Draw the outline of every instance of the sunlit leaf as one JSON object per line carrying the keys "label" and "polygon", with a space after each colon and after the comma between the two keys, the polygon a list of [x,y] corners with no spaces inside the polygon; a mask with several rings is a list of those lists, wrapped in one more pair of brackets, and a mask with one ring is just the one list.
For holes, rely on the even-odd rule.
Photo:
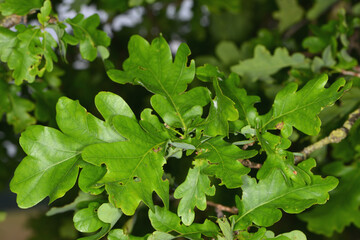
{"label": "sunlit leaf", "polygon": [[194,208],[196,207],[200,210],[205,210],[207,206],[206,201],[206,195],[211,196],[215,195],[215,187],[210,185],[210,180],[208,176],[202,173],[202,169],[206,167],[206,162],[194,161],[194,168],[190,169],[187,176],[185,180],[182,184],[177,187],[174,193],[174,198],[181,199],[178,208],[178,216],[180,216],[183,223],[188,226],[193,222],[195,217]]}
{"label": "sunlit leaf", "polygon": [[237,197],[237,206],[240,212],[232,218],[235,222],[235,229],[240,230],[245,229],[253,223],[259,226],[270,226],[281,219],[282,215],[281,209],[288,213],[299,213],[315,204],[324,204],[329,198],[328,192],[336,187],[338,180],[333,177],[328,177],[324,178],[314,175],[309,170],[315,166],[315,159],[310,159],[299,164],[299,167],[309,175],[311,179],[311,184],[301,184],[294,182],[288,182],[284,177],[279,170],[274,169],[273,172],[264,179],[257,182],[255,179],[244,175],[242,188],[243,192],[241,200]]}

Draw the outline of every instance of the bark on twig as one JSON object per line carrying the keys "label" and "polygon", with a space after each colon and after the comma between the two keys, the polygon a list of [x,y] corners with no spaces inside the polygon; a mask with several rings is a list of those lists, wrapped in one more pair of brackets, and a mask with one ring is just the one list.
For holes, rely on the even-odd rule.
{"label": "bark on twig", "polygon": [[226,206],[216,203],[215,203],[211,201],[207,201],[207,205],[215,208],[215,212],[217,213],[217,217],[222,217],[224,216],[223,211],[228,212],[232,214],[236,214],[238,213],[238,209],[235,207],[230,207]]}
{"label": "bark on twig", "polygon": [[245,166],[250,168],[259,169],[262,167],[262,164],[258,163],[255,163],[251,161],[248,159],[240,159],[237,161],[239,161]]}
{"label": "bark on twig", "polygon": [[308,155],[313,152],[329,144],[334,143],[338,143],[342,141],[342,140],[346,138],[350,130],[354,124],[360,117],[360,107],[353,112],[349,115],[349,118],[345,122],[342,127],[339,128],[334,130],[330,133],[330,135],[311,145],[305,148],[301,151],[302,156],[296,156],[295,159],[295,164],[297,164],[302,161],[305,160]]}
{"label": "bark on twig", "polygon": [[345,70],[341,70],[341,72],[343,75],[352,76],[359,77],[360,79],[360,73],[358,72],[351,71]]}

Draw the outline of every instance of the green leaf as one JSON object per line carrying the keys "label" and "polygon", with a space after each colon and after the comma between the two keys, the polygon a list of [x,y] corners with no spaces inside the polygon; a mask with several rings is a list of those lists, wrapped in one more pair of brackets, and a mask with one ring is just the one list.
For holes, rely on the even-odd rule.
{"label": "green leaf", "polygon": [[316,26],[310,26],[311,31],[314,33],[314,36],[309,36],[304,39],[302,43],[303,48],[307,48],[310,53],[316,53],[320,52],[324,49],[329,45],[333,45],[336,41],[337,35],[337,29],[338,21],[333,20],[331,21],[330,21],[326,24],[320,27]]}
{"label": "green leaf", "polygon": [[251,169],[244,167],[239,160],[251,158],[257,154],[256,150],[246,151],[242,150],[236,146],[229,143],[225,141],[220,137],[213,138],[205,142],[198,146],[198,149],[201,149],[198,154],[197,159],[204,159],[209,161],[210,166],[204,170],[204,173],[214,175],[222,181],[221,184],[225,184],[227,188],[236,188],[241,186],[242,182],[242,176],[248,173]]}
{"label": "green leaf", "polygon": [[126,141],[91,145],[85,149],[82,154],[83,159],[88,162],[97,166],[106,165],[108,170],[104,177],[99,183],[105,184],[105,188],[109,195],[109,201],[115,206],[123,211],[126,215],[133,215],[141,200],[154,211],[154,205],[152,199],[152,194],[154,190],[163,201],[166,207],[168,206],[169,188],[168,181],[162,181],[163,170],[162,167],[165,162],[164,155],[165,146],[168,140],[147,132],[132,118],[125,116],[117,116],[113,118],[113,125],[118,132],[127,139]]}
{"label": "green leaf", "polygon": [[[297,91],[298,85],[295,83],[290,83],[276,95],[272,109],[265,115],[261,116],[262,125],[260,130],[273,129],[277,128],[281,129],[283,136],[287,137],[291,135],[293,127],[309,135],[314,135],[318,134],[320,130],[321,122],[318,115],[323,108],[333,104],[337,99],[341,97],[343,93],[351,87],[351,84],[344,84],[347,82],[343,79],[339,79],[327,88],[323,88],[327,82],[328,78],[326,74],[324,74],[308,82],[301,90]],[[280,122],[282,126],[279,126]]]}
{"label": "green leaf", "polygon": [[[73,29],[74,37],[79,41],[80,47],[80,52],[82,57],[87,60],[92,61],[97,57],[98,51],[98,46],[107,47],[110,45],[110,39],[105,32],[96,29],[100,25],[100,20],[99,15],[95,14],[85,19],[83,14],[79,14],[72,19],[66,19],[66,23],[70,24]],[[100,52],[103,52],[104,50],[100,48]]]}
{"label": "green leaf", "polygon": [[358,163],[350,166],[345,166],[339,162],[334,162],[333,166],[337,173],[336,175],[340,177],[339,185],[335,190],[330,193],[330,199],[326,205],[321,206],[317,206],[309,212],[304,213],[298,216],[300,219],[307,222],[307,226],[309,230],[318,234],[322,234],[328,237],[332,236],[335,232],[342,233],[345,227],[353,223],[355,226],[360,227],[360,214],[359,210],[360,202],[360,192],[359,188],[360,180],[360,166]]}
{"label": "green leaf", "polygon": [[231,67],[231,71],[235,72],[246,79],[250,81],[255,81],[259,79],[265,81],[271,79],[271,75],[286,67],[297,67],[306,66],[307,64],[305,57],[301,53],[296,53],[290,56],[286,48],[276,48],[273,57],[271,54],[265,47],[261,45],[257,45],[254,51],[254,56],[253,58],[242,61],[238,64]]}
{"label": "green leaf", "polygon": [[7,91],[3,93],[5,98],[3,100],[5,104],[4,109],[6,112],[6,119],[8,124],[13,125],[14,131],[16,133],[22,132],[26,127],[35,123],[36,119],[28,113],[35,109],[34,103],[27,99],[19,97],[18,94],[21,90],[18,86],[11,85],[1,89]]}
{"label": "green leaf", "polygon": [[315,2],[311,8],[307,13],[306,15],[307,19],[311,20],[315,20],[317,18],[332,5],[338,1],[336,0],[315,0]]}
{"label": "green leaf", "polygon": [[[81,156],[82,149],[87,145],[101,142],[122,141],[124,138],[119,135],[110,125],[107,121],[102,121],[87,112],[78,102],[64,97],[59,99],[57,106],[57,123],[62,132],[52,128],[41,126],[31,126],[20,136],[20,144],[27,155],[16,169],[14,176],[10,184],[10,189],[17,194],[17,202],[20,207],[27,208],[35,205],[47,196],[49,196],[51,202],[61,197],[70,189],[74,186],[78,175],[79,168],[82,163]],[[101,112],[102,106],[98,105],[97,107]],[[84,175],[80,174],[80,182]]]}
{"label": "green leaf", "polygon": [[52,8],[50,0],[45,0],[44,5],[41,7],[40,12],[37,16],[38,18],[39,23],[43,25],[44,26],[46,26],[48,21],[49,21],[50,17],[49,16],[52,10]]}
{"label": "green leaf", "polygon": [[279,236],[284,236],[288,238],[290,240],[305,240],[307,239],[304,233],[298,230],[296,230],[286,233],[281,234],[276,238],[274,239],[278,239]]}
{"label": "green leaf", "polygon": [[112,227],[117,222],[122,215],[122,213],[120,209],[114,207],[112,204],[108,203],[104,203],[98,208],[97,213],[99,220],[100,220],[105,223],[110,223]]}
{"label": "green leaf", "polygon": [[165,123],[172,127],[179,128],[183,128],[185,132],[189,130],[193,125],[194,120],[200,118],[203,112],[203,106],[205,106],[209,103],[210,99],[210,93],[208,89],[203,87],[196,87],[185,93],[170,98],[157,94],[151,97],[151,104],[156,112],[161,116]]}
{"label": "green leaf", "polygon": [[[16,27],[17,33],[5,28],[0,27],[0,43],[2,43],[0,49],[0,55],[1,61],[6,62],[11,70],[14,70],[12,75],[17,85],[20,85],[25,79],[29,82],[33,82],[36,76],[42,76],[45,70],[48,71],[53,71],[53,62],[58,60],[53,48],[57,47],[57,43],[50,33],[44,31],[42,32],[40,28],[32,26],[17,25]],[[43,58],[45,58],[44,65],[41,65]],[[43,68],[39,69],[40,64]]]}
{"label": "green leaf", "polygon": [[266,229],[262,227],[255,233],[249,233],[246,231],[242,231],[238,234],[244,239],[251,240],[271,240],[269,239],[276,240],[305,240],[307,239],[305,235],[305,234],[298,230],[296,230],[286,233],[280,234],[275,237],[275,235],[272,231],[266,230]]}
{"label": "green leaf", "polygon": [[195,218],[194,208],[196,207],[200,210],[205,210],[207,206],[206,199],[206,195],[211,196],[215,195],[215,186],[210,186],[210,180],[208,176],[203,174],[202,171],[207,166],[206,162],[202,162],[197,159],[194,163],[194,168],[190,169],[186,178],[184,182],[175,189],[174,196],[177,199],[181,199],[178,208],[178,216],[180,216],[183,223],[188,226],[192,224]]}
{"label": "green leaf", "polygon": [[272,173],[258,182],[253,178],[246,176],[242,177],[244,182],[242,188],[243,192],[242,199],[236,198],[239,214],[231,218],[235,221],[235,230],[240,230],[245,229],[253,223],[259,226],[270,226],[279,221],[282,215],[280,208],[288,213],[299,213],[315,204],[323,204],[328,200],[329,196],[328,192],[336,187],[338,180],[333,177],[328,177],[324,178],[312,174],[310,170],[315,166],[315,159],[310,159],[299,164],[299,167],[311,177],[311,184],[302,184],[295,182],[289,182],[284,177],[279,170],[274,169]]}
{"label": "green leaf", "polygon": [[80,191],[79,194],[72,203],[65,205],[61,207],[52,207],[47,213],[46,211],[46,216],[51,216],[69,211],[74,211],[81,208],[80,206],[84,204],[86,204],[87,207],[89,203],[99,199],[99,196],[94,196]]}
{"label": "green leaf", "polygon": [[231,240],[235,239],[234,238],[234,235],[232,227],[231,227],[229,222],[225,217],[223,218],[218,218],[217,222],[219,225],[224,237],[220,236],[218,236],[218,239]]}
{"label": "green leaf", "polygon": [[[147,239],[150,240],[150,238],[144,237],[138,237],[130,235],[125,234],[123,229],[114,229],[110,231],[107,237],[108,240],[143,240]],[[156,239],[160,239],[164,240],[167,238],[154,238]]]}
{"label": "green leaf", "polygon": [[7,216],[6,212],[4,212],[0,211],[0,222],[2,222],[6,220],[6,214]]}
{"label": "green leaf", "polygon": [[195,72],[195,64],[193,60],[187,67],[188,57],[190,50],[186,44],[180,44],[174,61],[168,44],[162,36],[154,39],[150,45],[146,40],[136,35],[131,37],[128,45],[129,53],[129,58],[123,62],[123,71],[114,69],[108,71],[109,77],[114,81],[122,84],[129,83],[141,85],[151,92],[156,94],[151,99],[151,104],[168,125],[175,127],[182,127],[186,132],[190,126],[189,126],[194,119],[202,115],[202,107],[208,104],[210,100],[209,92],[206,88],[198,87],[191,90],[189,92],[183,93],[186,89],[188,84],[193,80]]}
{"label": "green leaf", "polygon": [[231,99],[235,103],[235,107],[238,111],[239,115],[239,120],[243,121],[247,125],[254,127],[257,125],[255,120],[258,115],[257,110],[254,106],[255,103],[260,102],[260,98],[257,96],[251,96],[247,95],[247,93],[245,89],[239,87],[240,79],[237,74],[231,73],[227,79],[220,83],[221,88],[224,94]]}
{"label": "green leaf", "polygon": [[301,20],[303,16],[304,12],[304,9],[298,4],[297,0],[276,0],[276,2],[280,10],[273,13],[273,17],[279,21],[279,23],[278,27],[280,32],[282,32]]}
{"label": "green leaf", "polygon": [[229,66],[236,63],[241,57],[238,49],[234,42],[228,41],[222,41],[217,45],[215,50],[216,54],[221,61],[223,63],[227,66]]}
{"label": "green leaf", "polygon": [[99,207],[99,203],[95,202],[93,202],[89,204],[88,208],[86,208],[82,209],[77,212],[76,213],[73,218],[75,228],[79,231],[82,232],[89,233],[94,232],[98,230],[106,224],[99,219],[97,215],[97,210]]}
{"label": "green leaf", "polygon": [[186,44],[181,44],[177,52],[174,63],[172,60],[172,56],[170,48],[165,39],[161,36],[154,39],[150,45],[146,40],[139,36],[137,35],[131,37],[128,45],[129,57],[123,64],[123,71],[117,70],[110,70],[108,73],[110,78],[114,81],[122,84],[127,83],[138,84],[143,86],[151,92],[163,95],[164,96],[169,97],[180,94],[186,90],[188,84],[193,80],[195,72],[195,64],[193,60],[191,61],[190,66],[187,66],[188,56],[190,54],[190,50]]}
{"label": "green leaf", "polygon": [[215,88],[216,97],[212,100],[208,117],[206,119],[203,124],[202,128],[204,129],[204,135],[215,136],[219,135],[224,136],[228,136],[229,132],[229,125],[228,121],[235,121],[238,119],[239,115],[238,111],[235,109],[233,101],[223,94],[222,90],[220,88],[218,79],[214,79],[213,82],[214,90]]}
{"label": "green leaf", "polygon": [[5,46],[13,48],[11,52],[7,52],[8,50],[0,53],[2,61],[7,62],[10,69],[14,71],[12,75],[17,85],[21,84],[24,79],[30,82],[33,82],[37,73],[37,67],[41,58],[39,54],[41,50],[36,44],[38,39],[36,38],[40,36],[40,30],[36,29],[21,27],[18,24],[17,28],[18,32],[16,36],[16,34],[8,34],[9,29],[0,28],[0,35],[1,41],[9,41]]}
{"label": "green leaf", "polygon": [[55,107],[58,100],[62,95],[59,91],[49,89],[47,84],[43,84],[35,82],[30,85],[32,92],[32,97],[36,102],[35,111],[35,115],[38,121],[45,122],[49,122],[49,126],[56,126],[55,119],[56,114]]}
{"label": "green leaf", "polygon": [[294,154],[284,150],[290,147],[291,141],[285,138],[278,136],[272,134],[267,132],[263,134],[258,134],[258,139],[261,146],[266,152],[267,156],[266,160],[260,169],[257,173],[257,178],[261,180],[267,177],[271,174],[274,169],[279,169],[286,181],[292,181],[301,184],[307,184],[311,183],[311,179],[307,173],[302,170],[299,166],[294,166]]}
{"label": "green leaf", "polygon": [[176,238],[183,237],[189,239],[198,240],[202,239],[200,234],[202,234],[208,237],[215,237],[219,230],[215,223],[211,222],[212,221],[206,220],[203,224],[195,223],[189,226],[181,225],[180,222],[180,218],[175,214],[169,211],[164,208],[161,208],[155,205],[155,212],[149,211],[149,217],[152,225],[156,230],[167,233],[173,232],[177,233]]}
{"label": "green leaf", "polygon": [[42,5],[43,4],[43,0],[4,0],[0,5],[0,11],[2,15],[7,16],[14,14],[19,15],[24,15],[28,14],[31,10],[35,9],[39,9]]}

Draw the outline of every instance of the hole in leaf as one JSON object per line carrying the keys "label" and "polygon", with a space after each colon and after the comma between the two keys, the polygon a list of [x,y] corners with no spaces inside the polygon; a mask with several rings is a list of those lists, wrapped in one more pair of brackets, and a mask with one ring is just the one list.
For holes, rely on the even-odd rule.
{"label": "hole in leaf", "polygon": [[135,182],[141,182],[141,178],[134,176],[133,179]]}

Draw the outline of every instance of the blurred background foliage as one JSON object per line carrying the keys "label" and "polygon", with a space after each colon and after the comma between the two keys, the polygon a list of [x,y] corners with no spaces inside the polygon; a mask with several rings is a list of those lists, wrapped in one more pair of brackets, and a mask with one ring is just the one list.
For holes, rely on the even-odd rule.
{"label": "blurred background foliage", "polygon": [[[59,97],[63,95],[73,99],[78,99],[87,110],[99,116],[93,102],[94,96],[100,91],[111,91],[123,97],[138,116],[143,108],[148,107],[150,94],[140,86],[119,85],[111,81],[106,74],[106,69],[114,67],[121,68],[122,63],[128,56],[127,43],[133,34],[138,34],[150,41],[161,34],[167,39],[174,54],[180,42],[187,42],[192,52],[191,58],[195,59],[197,67],[209,63],[217,66],[228,75],[232,71],[242,76],[240,84],[247,89],[249,95],[259,95],[265,104],[257,106],[260,113],[266,112],[270,107],[276,93],[289,81],[295,81],[301,85],[321,72],[332,74],[331,81],[341,75],[340,69],[352,69],[357,66],[357,60],[360,56],[359,31],[357,19],[360,15],[360,3],[354,0],[169,0],[70,0],[58,1],[52,0],[53,8],[60,22],[81,13],[88,17],[97,13],[100,18],[100,29],[106,32],[111,39],[109,48],[110,55],[108,59],[97,58],[90,62],[81,57],[78,47],[68,46],[65,58],[55,63],[53,71],[46,73],[31,83],[26,82],[15,86],[6,64],[0,63],[0,200],[0,211],[8,212],[16,208],[15,196],[10,193],[8,185],[16,167],[25,155],[17,144],[20,133],[29,125],[36,123],[56,127],[55,114],[55,105]],[[321,113],[323,128],[319,136],[302,138],[300,133],[294,133],[292,151],[299,151],[304,147],[326,135],[333,129],[340,126],[349,113],[359,106],[360,79],[351,75],[355,87],[343,97],[339,103]],[[43,215],[29,219],[27,227],[32,229],[33,233],[32,239],[74,239],[78,237],[72,223],[72,214],[62,214],[50,217]],[[333,169],[346,168],[346,164],[360,157],[359,123],[352,130],[347,140],[338,145],[331,146],[315,153],[320,166],[317,171],[321,174],[321,163],[327,159],[342,160],[341,166],[327,166],[324,171],[336,176],[343,175]],[[341,234],[336,233],[329,238],[306,231],[306,224],[293,215],[287,215],[270,229],[276,232],[284,232],[299,229],[305,232],[309,239],[359,239],[360,230],[352,225]],[[127,223],[139,236],[151,229],[147,217],[141,218],[147,212],[140,210],[136,223],[130,218]],[[221,187],[217,187],[218,192],[216,201],[230,206],[234,205],[234,191]],[[77,196],[77,190],[73,189],[70,194],[50,205],[60,206],[72,201]],[[36,24],[35,13],[13,20],[25,24]],[[273,73],[267,73],[259,62],[265,59],[278,69]],[[309,65],[299,71],[297,61],[291,62],[295,52],[303,57],[300,63]],[[280,59],[291,59],[280,64],[274,52],[278,47],[287,49],[282,51]],[[185,179],[186,172],[178,169],[175,176],[180,182]],[[165,168],[177,169],[176,161],[170,161]],[[357,190],[352,196],[355,207],[359,205]],[[348,168],[354,178],[358,177],[360,171]],[[1,16],[3,26],[9,21],[9,17]],[[252,75],[243,71],[241,64],[245,64]],[[47,208],[44,203],[39,210],[43,211]],[[351,224],[344,220],[344,226]],[[253,64],[249,61],[258,58]]]}

